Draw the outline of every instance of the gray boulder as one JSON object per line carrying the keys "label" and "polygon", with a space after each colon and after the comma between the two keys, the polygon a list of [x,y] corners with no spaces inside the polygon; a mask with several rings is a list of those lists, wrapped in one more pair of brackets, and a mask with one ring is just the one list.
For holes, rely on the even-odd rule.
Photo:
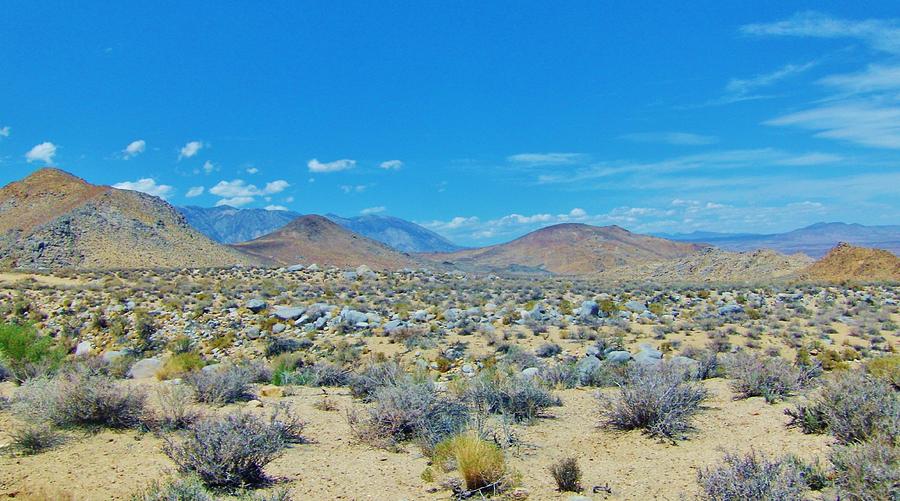
{"label": "gray boulder", "polygon": [[588,375],[599,369],[601,365],[601,360],[594,356],[587,356],[577,361],[575,368],[576,372],[579,376],[583,376]]}
{"label": "gray boulder", "polygon": [[260,299],[250,299],[246,304],[246,308],[254,313],[258,313],[263,310],[267,307],[267,303]]}
{"label": "gray boulder", "polygon": [[606,354],[605,358],[608,362],[622,364],[626,363],[632,359],[631,355],[628,351],[620,350],[616,350],[610,352]]}
{"label": "gray boulder", "polygon": [[599,304],[595,301],[584,301],[576,312],[577,316],[582,319],[587,319],[595,317],[599,315]]}
{"label": "gray boulder", "polygon": [[134,379],[143,379],[153,377],[161,366],[161,361],[157,358],[148,358],[137,361],[133,364],[128,373],[128,376]]}
{"label": "gray boulder", "polygon": [[285,321],[294,320],[299,318],[305,313],[305,309],[301,307],[294,307],[276,306],[273,312],[273,315],[278,318]]}

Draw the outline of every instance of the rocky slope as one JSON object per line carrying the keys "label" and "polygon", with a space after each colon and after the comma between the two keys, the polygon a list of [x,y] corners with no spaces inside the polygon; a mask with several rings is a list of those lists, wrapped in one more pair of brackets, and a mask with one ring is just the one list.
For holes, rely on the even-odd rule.
{"label": "rocky slope", "polygon": [[700,282],[735,283],[760,283],[787,278],[808,266],[813,260],[804,254],[784,255],[771,250],[759,250],[744,252],[731,252],[720,249],[709,247],[682,258],[666,262],[656,267],[637,274],[639,278],[661,283],[695,283]]}
{"label": "rocky slope", "polygon": [[316,215],[307,215],[297,218],[279,230],[251,241],[234,244],[233,248],[275,265],[312,264],[352,267],[363,265],[380,269],[396,269],[419,266],[418,262],[410,256],[396,251],[381,243],[352,232],[324,217]]}
{"label": "rocky slope", "polygon": [[191,228],[176,209],[161,199],[137,192],[93,185],[58,169],[45,168],[0,189],[0,262],[3,266],[34,269],[41,268],[147,268],[214,267],[255,263],[254,259],[217,244]]}
{"label": "rocky slope", "polygon": [[213,240],[222,243],[234,243],[248,241],[270,233],[284,226],[301,215],[292,211],[257,209],[241,209],[228,206],[223,206],[207,208],[194,206],[179,207],[180,212],[184,215],[190,225]]}
{"label": "rocky slope", "polygon": [[402,252],[451,252],[461,249],[440,235],[419,225],[406,220],[390,216],[376,215],[367,215],[349,218],[345,218],[329,213],[326,217],[349,230],[385,244]]}
{"label": "rocky slope", "polygon": [[802,277],[811,280],[834,282],[900,282],[900,258],[888,250],[858,247],[845,243],[840,243],[820,259],[801,272]]}
{"label": "rocky slope", "polygon": [[599,227],[582,224],[560,224],[535,231],[510,242],[489,247],[446,253],[427,254],[427,258],[469,270],[496,271],[530,271],[569,275],[615,274],[623,270],[686,257],[704,247],[696,244],[678,242],[632,233],[618,226]]}

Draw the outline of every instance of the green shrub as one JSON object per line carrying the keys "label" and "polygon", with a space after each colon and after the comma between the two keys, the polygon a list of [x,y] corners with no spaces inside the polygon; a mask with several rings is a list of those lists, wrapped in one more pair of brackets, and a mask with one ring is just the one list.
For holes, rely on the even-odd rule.
{"label": "green shrub", "polygon": [[66,354],[65,348],[56,344],[53,339],[39,334],[33,327],[15,324],[0,324],[0,360],[15,381],[20,383],[37,376],[51,373],[59,367]]}

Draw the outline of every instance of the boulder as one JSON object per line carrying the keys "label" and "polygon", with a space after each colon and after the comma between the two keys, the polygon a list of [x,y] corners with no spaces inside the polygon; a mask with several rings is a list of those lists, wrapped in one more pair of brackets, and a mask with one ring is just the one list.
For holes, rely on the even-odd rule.
{"label": "boulder", "polygon": [[632,359],[631,355],[628,351],[620,350],[614,350],[616,351],[611,351],[606,354],[605,358],[608,362],[622,364],[626,363]]}
{"label": "boulder", "polygon": [[128,372],[128,376],[134,379],[143,379],[153,377],[161,366],[161,361],[157,358],[145,358],[134,363]]}
{"label": "boulder", "polygon": [[305,309],[301,307],[296,307],[276,306],[273,312],[273,315],[278,318],[285,321],[298,319],[305,313]]}
{"label": "boulder", "polygon": [[587,319],[599,316],[599,304],[595,301],[584,301],[576,312],[576,316],[582,319]]}
{"label": "boulder", "polygon": [[263,310],[267,308],[267,303],[260,299],[251,299],[246,303],[245,307],[254,313],[258,313]]}
{"label": "boulder", "polygon": [[93,344],[89,341],[81,341],[77,346],[75,352],[75,356],[88,356],[93,349]]}
{"label": "boulder", "polygon": [[592,356],[587,356],[577,361],[575,368],[576,371],[579,376],[585,376],[590,374],[599,369],[602,363],[599,358]]}
{"label": "boulder", "polygon": [[648,310],[644,303],[634,300],[630,300],[623,305],[628,310],[635,313],[641,313]]}

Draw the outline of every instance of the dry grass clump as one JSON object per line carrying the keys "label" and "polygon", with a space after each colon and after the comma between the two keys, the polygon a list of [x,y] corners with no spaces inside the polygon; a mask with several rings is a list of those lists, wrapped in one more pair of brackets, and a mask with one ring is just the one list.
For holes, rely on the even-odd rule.
{"label": "dry grass clump", "polygon": [[434,451],[434,463],[444,466],[445,470],[456,469],[463,478],[466,489],[472,493],[491,494],[503,490],[504,484],[508,479],[505,460],[502,450],[496,445],[483,439],[473,432],[467,432],[446,439],[437,444]]}
{"label": "dry grass clump", "polygon": [[604,424],[621,430],[642,429],[652,436],[674,440],[693,430],[692,419],[708,395],[707,390],[697,383],[690,380],[684,368],[663,363],[657,366],[640,364],[634,364],[629,367],[622,382],[619,386],[616,398],[600,397]]}
{"label": "dry grass clump", "polygon": [[63,436],[56,430],[45,423],[30,423],[20,428],[16,429],[11,432],[12,446],[14,450],[23,455],[32,455],[40,453],[52,448],[63,442]]}
{"label": "dry grass clump", "polygon": [[581,482],[582,472],[575,458],[570,457],[559,460],[548,468],[556,483],[558,491],[563,492],[581,492],[583,489]]}
{"label": "dry grass clump", "polygon": [[209,370],[196,371],[185,376],[184,381],[194,390],[197,400],[204,403],[217,404],[221,405],[251,398],[250,387],[254,375],[249,368],[230,364],[223,367],[216,367]]}
{"label": "dry grass clump", "polygon": [[733,391],[737,394],[737,398],[747,398],[761,395],[769,404],[788,396],[799,390],[806,384],[807,380],[801,370],[780,357],[772,357],[750,352],[740,352],[730,356],[726,363],[726,370]]}
{"label": "dry grass clump", "polygon": [[886,440],[873,440],[868,442],[835,447],[829,457],[834,467],[834,484],[840,499],[855,500],[895,500],[900,492],[900,447]]}
{"label": "dry grass clump", "polygon": [[560,399],[556,397],[535,378],[531,379],[499,369],[484,371],[468,383],[463,392],[464,399],[469,402],[477,409],[485,413],[503,415],[517,422],[530,422],[537,418],[546,408],[561,405]]}

